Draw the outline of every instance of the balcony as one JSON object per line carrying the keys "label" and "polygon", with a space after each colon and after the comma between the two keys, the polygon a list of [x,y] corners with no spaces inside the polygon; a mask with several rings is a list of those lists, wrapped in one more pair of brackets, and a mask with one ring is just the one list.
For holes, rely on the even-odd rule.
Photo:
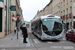
{"label": "balcony", "polygon": [[63,19],[63,16],[61,16],[61,19]]}
{"label": "balcony", "polygon": [[72,13],[69,13],[69,18],[73,17],[72,16]]}
{"label": "balcony", "polygon": [[63,15],[63,19],[65,19],[65,15]]}
{"label": "balcony", "polygon": [[68,18],[68,14],[67,13],[66,18]]}

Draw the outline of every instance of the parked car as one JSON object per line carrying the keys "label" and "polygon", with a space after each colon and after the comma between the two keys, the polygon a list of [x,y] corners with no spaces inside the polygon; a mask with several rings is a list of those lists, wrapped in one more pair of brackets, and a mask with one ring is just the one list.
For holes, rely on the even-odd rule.
{"label": "parked car", "polygon": [[75,41],[75,29],[71,29],[67,31],[66,34],[66,40],[70,40]]}

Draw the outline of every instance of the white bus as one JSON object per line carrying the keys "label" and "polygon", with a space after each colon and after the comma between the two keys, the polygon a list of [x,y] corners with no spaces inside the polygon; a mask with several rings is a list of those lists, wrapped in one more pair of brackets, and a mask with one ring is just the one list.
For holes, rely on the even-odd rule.
{"label": "white bus", "polygon": [[64,29],[64,25],[62,20],[59,16],[49,15],[45,15],[47,16],[42,16],[37,18],[33,20],[32,19],[31,25],[31,29],[32,33],[36,35],[36,36],[42,40],[58,40],[62,38],[63,37]]}

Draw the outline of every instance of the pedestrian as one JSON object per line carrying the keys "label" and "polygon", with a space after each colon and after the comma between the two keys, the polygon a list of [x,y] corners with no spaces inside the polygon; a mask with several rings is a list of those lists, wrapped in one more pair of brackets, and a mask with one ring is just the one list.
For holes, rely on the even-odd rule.
{"label": "pedestrian", "polygon": [[23,36],[23,32],[22,28],[24,24],[25,26],[25,23],[23,23],[20,27],[20,29],[22,30],[22,34]]}
{"label": "pedestrian", "polygon": [[16,27],[15,25],[14,32],[15,34],[16,32]]}
{"label": "pedestrian", "polygon": [[23,43],[27,43],[26,39],[28,35],[27,34],[27,28],[24,23],[20,28],[21,28],[23,35]]}

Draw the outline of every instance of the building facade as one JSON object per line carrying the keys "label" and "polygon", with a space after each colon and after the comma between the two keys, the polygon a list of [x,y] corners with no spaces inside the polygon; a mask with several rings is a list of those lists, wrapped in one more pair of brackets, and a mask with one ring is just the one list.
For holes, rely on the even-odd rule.
{"label": "building facade", "polygon": [[[8,35],[13,32],[15,27],[16,27],[16,23],[17,17],[16,16],[17,14],[20,15],[19,21],[22,21],[21,20],[22,17],[23,19],[22,10],[20,6],[20,0],[0,0],[0,16],[1,14],[0,21],[1,19],[0,24],[1,22],[0,27],[0,38],[5,37],[7,35]],[[2,24],[2,25],[1,26],[1,24]],[[19,23],[20,23],[20,22],[19,22]]]}
{"label": "building facade", "polygon": [[4,28],[5,30],[4,26],[6,25],[4,25],[5,23],[4,19],[5,21],[4,15],[5,5],[4,4],[4,0],[0,0],[0,38],[2,38],[6,35],[5,34]]}
{"label": "building facade", "polygon": [[51,14],[56,15],[61,17],[61,18],[64,22],[66,26],[66,29],[75,28],[75,5],[74,7],[75,3],[75,0],[57,0],[59,1],[55,0],[51,0],[49,4],[46,5],[44,9],[38,12],[37,13],[34,18],[45,15]]}

